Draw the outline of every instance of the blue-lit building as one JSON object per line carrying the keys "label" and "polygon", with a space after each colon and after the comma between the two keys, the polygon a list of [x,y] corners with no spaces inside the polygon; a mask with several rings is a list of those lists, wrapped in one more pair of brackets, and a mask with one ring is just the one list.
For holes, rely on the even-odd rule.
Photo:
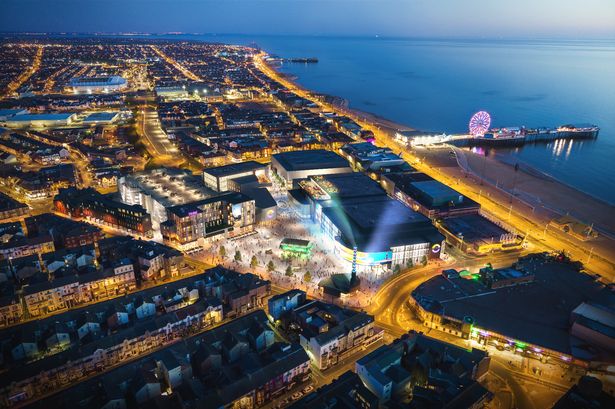
{"label": "blue-lit building", "polygon": [[351,263],[356,253],[357,266],[393,266],[419,263],[425,260],[440,257],[444,243],[444,236],[439,233],[428,218],[414,211],[388,196],[378,183],[361,173],[350,173],[338,175],[314,176],[300,183],[301,190],[292,191],[294,205],[303,216],[309,218],[319,226],[325,237],[333,241],[335,254]]}

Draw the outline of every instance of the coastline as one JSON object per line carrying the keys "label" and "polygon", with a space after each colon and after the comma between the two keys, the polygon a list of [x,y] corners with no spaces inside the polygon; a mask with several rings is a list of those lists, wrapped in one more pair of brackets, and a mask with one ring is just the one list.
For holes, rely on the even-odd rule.
{"label": "coastline", "polygon": [[[615,206],[615,204],[596,196],[577,187],[546,172],[542,171],[522,160],[501,154],[497,154],[495,158],[500,162],[514,167],[514,163],[518,163],[524,168],[523,171],[536,177],[548,180],[560,184],[566,188],[574,190],[603,205]],[[405,130],[418,131],[419,129],[390,120],[380,114],[373,113],[348,106],[335,106],[340,110],[346,112],[350,116],[370,125],[378,127],[392,135],[398,130]],[[268,64],[268,66],[291,83],[297,88],[312,94],[325,95],[316,90],[309,90],[299,83],[300,79],[298,75],[288,73],[281,71],[278,66]],[[335,97],[343,98],[338,96]]]}
{"label": "coastline", "polygon": [[[499,187],[499,180],[480,179],[476,170],[484,167],[482,158],[479,165],[466,170],[455,160],[454,164],[441,167],[442,153],[446,157],[452,148],[433,150],[441,152],[438,159],[421,161],[417,156],[416,151],[406,150],[392,139],[396,130],[410,128],[380,116],[355,109],[335,106],[335,109],[375,132],[377,140],[382,144],[398,147],[402,155],[414,167],[457,189],[471,199],[477,200],[483,204],[483,211],[494,216],[506,224],[517,226],[518,233],[530,236],[552,251],[566,250],[573,258],[583,261],[587,269],[601,275],[612,282],[615,278],[615,235],[608,234],[609,230],[615,232],[615,222],[611,216],[615,211],[613,207],[575,188],[570,187],[555,179],[551,180],[543,175],[521,172],[525,176],[522,181],[514,181],[502,182],[514,185],[515,196],[505,190],[506,186]],[[593,219],[598,215],[600,222],[596,222],[596,230],[606,229],[606,233],[591,241],[589,256],[585,249],[587,245],[564,233],[548,228],[549,222],[567,209],[578,209],[582,207],[581,213]],[[274,67],[263,62],[268,69],[285,82],[289,89],[297,91],[304,96],[313,98],[320,94],[316,91],[309,90],[294,80],[290,80]],[[498,174],[515,178],[514,167],[494,158],[489,158],[488,162],[500,168]],[[324,109],[331,109],[330,105],[320,102]],[[566,198],[564,209],[558,201]],[[540,192],[534,192],[537,186]]]}
{"label": "coastline", "polygon": [[495,159],[502,163],[512,166],[513,168],[517,162],[521,171],[542,179],[561,184],[570,189],[580,192],[593,200],[604,205],[615,207],[615,203],[595,196],[588,192],[562,180],[546,172],[540,170],[523,160],[506,155],[500,154],[496,154]]}
{"label": "coastline", "polygon": [[[371,125],[379,127],[390,131],[405,130],[416,130],[415,128],[395,122],[380,115],[347,106],[343,106],[335,104],[336,109],[345,113],[354,119],[358,119],[362,122],[366,122]],[[328,95],[315,90],[308,89],[299,83],[299,76],[294,74],[290,74],[280,70],[278,65],[263,61],[264,64],[287,82],[293,85],[294,88],[308,94],[321,97],[331,97],[346,101],[348,100],[339,96]]]}
{"label": "coastline", "polygon": [[[537,209],[542,208],[545,213],[553,218],[568,214],[589,225],[594,224],[597,231],[615,238],[615,221],[610,216],[611,212],[615,212],[615,207],[611,204],[594,197],[580,190],[566,184],[521,162],[518,171],[515,175],[514,164],[497,158],[485,158],[481,155],[464,150],[456,150],[457,154],[471,157],[466,166],[461,166],[466,172],[470,172],[519,200],[527,203]],[[484,163],[485,176],[481,175],[483,165],[480,163]]]}

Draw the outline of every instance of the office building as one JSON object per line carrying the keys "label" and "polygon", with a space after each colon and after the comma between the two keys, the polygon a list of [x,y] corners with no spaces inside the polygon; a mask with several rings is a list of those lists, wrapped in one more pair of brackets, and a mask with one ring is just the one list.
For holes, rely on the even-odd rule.
{"label": "office building", "polygon": [[255,201],[242,193],[228,192],[216,196],[167,208],[166,220],[160,224],[160,229],[165,242],[177,244],[184,249],[196,248],[203,245],[205,240],[221,234],[227,234],[232,237],[244,235],[253,231],[256,220]]}

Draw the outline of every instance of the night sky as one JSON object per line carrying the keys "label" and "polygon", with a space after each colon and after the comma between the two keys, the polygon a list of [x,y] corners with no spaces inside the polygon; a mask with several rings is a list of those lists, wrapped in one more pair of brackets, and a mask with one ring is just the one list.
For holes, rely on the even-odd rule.
{"label": "night sky", "polygon": [[212,0],[0,0],[0,31],[63,32],[144,32],[157,33],[170,32],[264,34],[367,35],[432,37],[496,37],[615,38],[615,0],[522,0],[510,1],[488,0]]}

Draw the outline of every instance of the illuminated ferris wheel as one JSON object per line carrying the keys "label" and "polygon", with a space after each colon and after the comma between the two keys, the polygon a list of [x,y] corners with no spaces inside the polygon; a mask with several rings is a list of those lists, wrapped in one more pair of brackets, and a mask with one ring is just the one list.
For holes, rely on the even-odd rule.
{"label": "illuminated ferris wheel", "polygon": [[479,111],[472,116],[469,123],[469,129],[470,133],[474,136],[483,136],[489,129],[491,122],[491,118],[488,112],[484,111]]}

